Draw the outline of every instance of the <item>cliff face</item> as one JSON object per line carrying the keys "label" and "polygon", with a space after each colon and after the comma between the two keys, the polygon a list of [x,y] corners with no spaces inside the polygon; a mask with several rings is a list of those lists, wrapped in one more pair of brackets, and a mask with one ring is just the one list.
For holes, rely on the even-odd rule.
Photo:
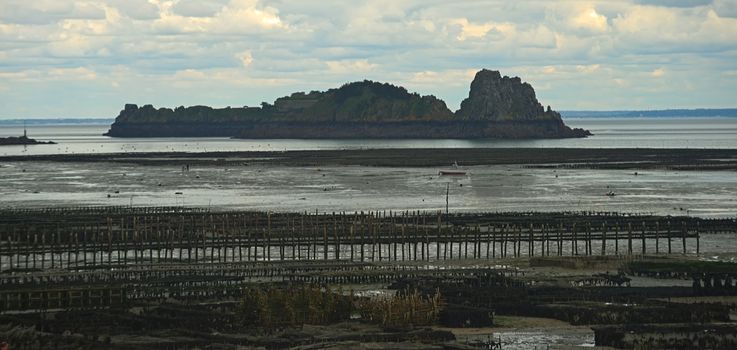
{"label": "cliff face", "polygon": [[[564,124],[559,113],[551,110],[549,106],[546,110],[537,99],[533,87],[518,77],[501,76],[500,72],[483,69],[477,73],[472,81],[468,97],[462,101],[460,109],[455,113],[459,120],[480,120],[506,124],[517,123],[522,127],[531,123],[543,127],[544,131],[538,130],[544,138],[555,134],[558,138],[572,137],[584,137],[590,135],[588,131],[580,129],[571,129]],[[510,138],[515,138],[511,134],[518,133],[513,130],[509,130]],[[532,129],[529,133],[521,132],[523,134],[532,134]]]}
{"label": "cliff face", "polygon": [[394,85],[369,81],[351,83],[322,92],[297,93],[277,99],[273,104],[263,103],[261,107],[246,107],[214,109],[206,106],[180,107],[174,109],[162,108],[157,109],[150,105],[140,107],[130,104],[121,111],[107,135],[125,137],[183,136],[231,136],[245,138],[489,138],[546,138],[583,137],[589,134],[583,130],[572,130],[563,124],[559,114],[549,109],[545,111],[536,98],[532,87],[518,78],[503,77],[497,71],[481,70],[471,84],[469,97],[462,102],[461,107],[456,113],[451,112],[443,101],[433,96],[423,96]]}
{"label": "cliff face", "polygon": [[484,69],[478,72],[471,84],[469,97],[463,100],[460,109],[455,113],[459,118],[467,120],[488,120],[492,121],[513,120],[550,120],[555,118],[550,111],[546,113],[536,97],[534,90],[530,84],[522,82],[519,77],[511,78],[507,76],[502,77],[498,71],[492,71]]}

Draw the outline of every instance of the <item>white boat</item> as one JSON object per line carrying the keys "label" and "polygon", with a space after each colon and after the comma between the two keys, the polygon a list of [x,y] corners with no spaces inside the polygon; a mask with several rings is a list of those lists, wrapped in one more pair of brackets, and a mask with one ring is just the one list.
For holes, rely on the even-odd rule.
{"label": "white boat", "polygon": [[467,174],[467,171],[466,171],[462,169],[458,166],[457,162],[454,162],[451,169],[446,169],[440,170],[438,174],[442,176],[444,175],[455,176],[463,176]]}

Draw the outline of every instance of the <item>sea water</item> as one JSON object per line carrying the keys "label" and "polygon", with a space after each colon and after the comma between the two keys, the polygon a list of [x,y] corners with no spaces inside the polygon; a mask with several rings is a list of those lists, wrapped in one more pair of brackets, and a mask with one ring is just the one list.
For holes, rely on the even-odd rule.
{"label": "sea water", "polygon": [[[38,140],[58,142],[55,145],[11,146],[0,147],[0,155],[77,154],[135,152],[194,152],[241,151],[325,150],[392,148],[491,148],[514,147],[551,148],[557,147],[574,148],[718,148],[737,149],[737,118],[708,117],[704,118],[570,118],[565,120],[568,126],[589,129],[594,135],[587,138],[571,139],[521,140],[431,140],[423,139],[389,140],[362,139],[354,140],[331,140],[283,139],[243,140],[224,137],[183,138],[116,138],[101,136],[110,127],[106,125],[34,125],[28,128],[28,136]],[[23,127],[15,125],[0,126],[0,137],[17,136],[23,134]]]}

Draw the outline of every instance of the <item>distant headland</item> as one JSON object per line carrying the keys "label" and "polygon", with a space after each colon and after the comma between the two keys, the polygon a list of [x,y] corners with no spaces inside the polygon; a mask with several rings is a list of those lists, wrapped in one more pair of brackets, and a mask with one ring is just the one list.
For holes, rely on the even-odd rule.
{"label": "distant headland", "polygon": [[278,99],[272,104],[264,103],[259,107],[215,108],[200,106],[155,109],[152,105],[139,106],[127,103],[105,135],[119,137],[224,136],[249,139],[286,138],[314,139],[323,138],[388,138],[472,139],[491,138],[510,139],[587,137],[591,133],[586,130],[570,128],[564,124],[559,113],[549,107],[545,108],[538,102],[533,87],[517,77],[502,76],[500,72],[483,69],[476,74],[471,84],[469,95],[462,103],[459,110],[452,112],[443,101],[431,95],[425,96],[408,92],[405,88],[389,84],[370,81],[355,82],[325,91],[298,92]]}

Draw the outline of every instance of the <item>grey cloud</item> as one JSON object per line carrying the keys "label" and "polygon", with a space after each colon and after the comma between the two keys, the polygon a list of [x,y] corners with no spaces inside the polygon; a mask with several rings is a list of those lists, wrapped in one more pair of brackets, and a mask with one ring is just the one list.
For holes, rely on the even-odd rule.
{"label": "grey cloud", "polygon": [[159,11],[158,7],[150,3],[146,0],[113,0],[107,2],[125,15],[133,19],[140,20],[151,20],[159,18]]}
{"label": "grey cloud", "polygon": [[714,0],[714,7],[715,11],[718,15],[722,17],[726,17],[737,18],[737,0]]}
{"label": "grey cloud", "polygon": [[175,4],[172,9],[173,13],[183,16],[196,17],[211,17],[221,10],[228,2],[227,0],[181,0]]}
{"label": "grey cloud", "polygon": [[32,2],[20,0],[4,0],[0,9],[0,22],[22,24],[40,25],[54,23],[64,19],[101,19],[105,18],[105,14],[102,8],[88,4],[78,4],[67,1],[44,1]]}
{"label": "grey cloud", "polygon": [[683,8],[692,7],[703,6],[711,4],[713,0],[636,0],[635,2],[640,4],[647,5],[659,6],[674,7],[679,7]]}

